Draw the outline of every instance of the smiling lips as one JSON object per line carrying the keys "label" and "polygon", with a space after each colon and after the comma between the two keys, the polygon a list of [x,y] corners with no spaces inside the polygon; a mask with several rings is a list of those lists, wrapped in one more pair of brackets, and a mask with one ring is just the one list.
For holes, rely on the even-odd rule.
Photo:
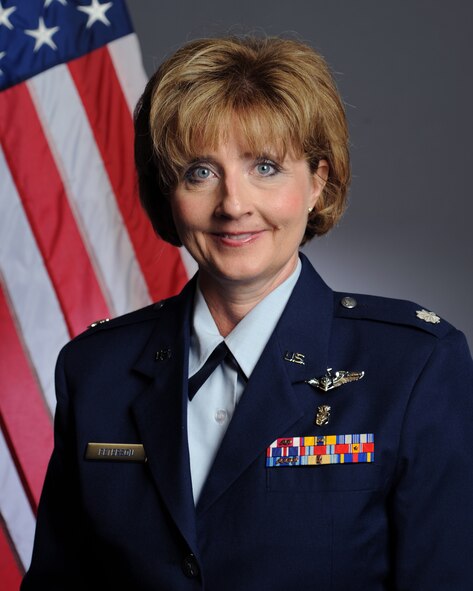
{"label": "smiling lips", "polygon": [[265,230],[258,230],[260,231],[255,231],[243,233],[216,233],[212,234],[219,240],[219,242],[229,246],[240,246],[248,243],[262,234]]}

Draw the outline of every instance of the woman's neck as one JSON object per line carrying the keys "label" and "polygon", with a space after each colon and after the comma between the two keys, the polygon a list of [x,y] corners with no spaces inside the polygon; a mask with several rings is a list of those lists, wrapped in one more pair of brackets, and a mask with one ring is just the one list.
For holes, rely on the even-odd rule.
{"label": "woman's neck", "polygon": [[218,281],[201,271],[199,278],[199,285],[212,316],[221,335],[225,338],[245,316],[261,301],[288,278],[295,269],[289,271],[273,277],[268,281],[257,283],[251,282],[247,283]]}

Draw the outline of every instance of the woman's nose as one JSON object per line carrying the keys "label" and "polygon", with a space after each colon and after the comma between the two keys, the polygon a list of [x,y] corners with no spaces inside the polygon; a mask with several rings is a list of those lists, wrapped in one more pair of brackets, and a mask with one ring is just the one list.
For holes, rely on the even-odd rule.
{"label": "woman's nose", "polygon": [[244,175],[240,174],[226,174],[220,186],[219,191],[218,200],[215,211],[216,215],[232,218],[238,218],[251,213],[253,208],[252,203],[252,193],[248,183],[245,183]]}

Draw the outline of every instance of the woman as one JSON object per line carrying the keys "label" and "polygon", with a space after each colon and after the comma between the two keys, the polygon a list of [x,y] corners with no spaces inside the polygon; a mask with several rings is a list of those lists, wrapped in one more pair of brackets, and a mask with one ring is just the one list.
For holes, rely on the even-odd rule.
{"label": "woman", "polygon": [[349,177],[346,121],[340,99],[324,60],[305,45],[291,40],[242,38],[195,40],[170,57],[150,80],[136,111],[136,156],[141,199],[158,234],[172,244],[186,246],[200,270],[179,296],[92,328],[63,348],[57,366],[56,443],[42,497],[32,566],[21,589],[96,589],[245,591],[262,590],[472,590],[473,580],[469,567],[473,509],[473,461],[468,446],[473,411],[471,359],[463,335],[438,316],[409,302],[332,292],[298,250],[300,244],[331,229],[343,212]]}

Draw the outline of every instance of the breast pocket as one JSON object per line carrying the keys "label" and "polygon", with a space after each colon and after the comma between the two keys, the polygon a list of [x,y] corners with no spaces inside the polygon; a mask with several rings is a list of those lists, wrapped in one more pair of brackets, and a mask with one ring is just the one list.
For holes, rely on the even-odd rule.
{"label": "breast pocket", "polygon": [[269,491],[277,491],[326,492],[335,491],[340,492],[347,491],[374,491],[384,488],[385,481],[381,467],[374,463],[364,464],[354,464],[318,465],[305,466],[285,465],[267,468],[267,487]]}

